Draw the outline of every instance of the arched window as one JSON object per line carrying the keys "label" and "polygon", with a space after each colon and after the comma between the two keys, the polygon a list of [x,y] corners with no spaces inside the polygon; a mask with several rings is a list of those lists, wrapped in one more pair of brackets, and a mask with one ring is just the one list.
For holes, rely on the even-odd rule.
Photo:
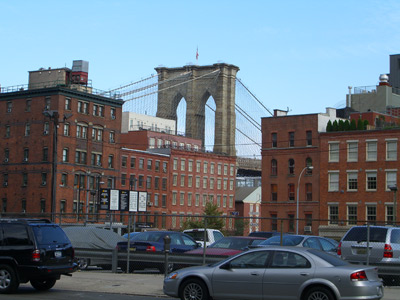
{"label": "arched window", "polygon": [[[306,167],[311,167],[312,165],[312,160],[309,156],[306,160]],[[306,169],[306,175],[312,175],[312,169]]]}
{"label": "arched window", "polygon": [[289,159],[288,164],[288,170],[290,175],[294,175],[294,170],[295,164],[294,159]]}
{"label": "arched window", "polygon": [[272,159],[271,162],[271,176],[277,176],[277,161],[274,159]]}

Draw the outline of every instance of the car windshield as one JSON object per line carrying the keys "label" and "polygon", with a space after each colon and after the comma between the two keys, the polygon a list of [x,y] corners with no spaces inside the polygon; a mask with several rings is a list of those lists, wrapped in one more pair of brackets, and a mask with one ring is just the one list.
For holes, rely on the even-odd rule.
{"label": "car windshield", "polygon": [[229,237],[225,237],[209,246],[209,248],[216,248],[235,249],[240,250],[246,248],[253,241],[252,239],[238,238]]}
{"label": "car windshield", "polygon": [[308,249],[307,251],[315,255],[324,260],[333,266],[341,266],[348,265],[349,263],[341,259],[330,254],[319,250],[313,249]]}
{"label": "car windshield", "polygon": [[[305,237],[297,236],[283,236],[283,240],[282,245],[285,246],[295,246],[301,243],[301,242],[304,238]],[[259,244],[260,246],[269,245],[280,245],[281,243],[281,237],[279,236],[275,236],[263,241]]]}
{"label": "car windshield", "polygon": [[[204,239],[204,231],[185,231],[184,233],[190,236],[194,239],[198,241],[203,241]],[[206,240],[208,240],[207,235],[207,231],[206,234]]]}
{"label": "car windshield", "polygon": [[[343,240],[345,241],[349,241],[366,242],[367,240],[367,231],[368,231],[367,227],[353,227],[347,234],[344,238]],[[374,227],[370,227],[369,234],[369,241],[372,242],[381,242],[381,243],[385,242],[387,232],[388,228]]]}
{"label": "car windshield", "polygon": [[68,238],[62,229],[58,226],[33,226],[33,230],[34,230],[37,241],[40,244],[53,244],[57,243],[66,244],[70,243],[70,242]]}

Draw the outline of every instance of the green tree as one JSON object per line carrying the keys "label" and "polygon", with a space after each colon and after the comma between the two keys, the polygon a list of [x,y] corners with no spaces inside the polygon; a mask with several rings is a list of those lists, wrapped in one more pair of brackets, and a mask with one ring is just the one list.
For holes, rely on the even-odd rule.
{"label": "green tree", "polygon": [[350,123],[350,130],[356,130],[357,128],[356,122],[353,118]]}
{"label": "green tree", "polygon": [[332,125],[332,131],[338,131],[338,124],[337,120],[335,120]]}
{"label": "green tree", "polygon": [[345,120],[344,125],[344,131],[349,131],[350,129],[350,124],[349,120]]}
{"label": "green tree", "polygon": [[362,119],[360,117],[357,122],[357,130],[364,130],[364,123]]}
{"label": "green tree", "polygon": [[249,222],[248,220],[245,220],[241,218],[235,218],[235,220],[234,225],[235,223],[234,234],[236,236],[243,236],[247,228],[248,228]]}
{"label": "green tree", "polygon": [[[203,215],[207,217],[203,219],[204,220],[196,220],[192,218],[188,218],[184,221],[183,225],[183,229],[200,228],[205,228],[203,227],[215,229],[222,231],[224,227],[225,221],[224,223],[224,218],[221,218],[223,212],[219,210],[217,205],[211,202],[207,202],[205,206],[203,211]],[[204,223],[205,221],[204,219],[206,219],[206,224]]]}
{"label": "green tree", "polygon": [[327,124],[326,129],[327,132],[331,132],[332,130],[332,123],[330,119]]}
{"label": "green tree", "polygon": [[365,120],[363,121],[364,125],[364,130],[366,130],[368,125],[369,125],[369,124],[368,120]]}
{"label": "green tree", "polygon": [[338,131],[344,131],[344,124],[343,120],[340,119],[338,123]]}

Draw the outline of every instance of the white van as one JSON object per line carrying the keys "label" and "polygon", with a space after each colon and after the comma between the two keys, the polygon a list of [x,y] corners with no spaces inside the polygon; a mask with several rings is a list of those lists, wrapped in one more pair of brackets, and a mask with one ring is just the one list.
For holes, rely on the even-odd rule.
{"label": "white van", "polygon": [[182,231],[186,234],[187,234],[193,238],[197,242],[201,243],[204,248],[204,234],[206,235],[205,245],[206,247],[222,238],[224,236],[219,230],[213,229],[206,229],[206,233],[204,233],[204,229],[205,228],[201,228],[197,229],[189,229]]}

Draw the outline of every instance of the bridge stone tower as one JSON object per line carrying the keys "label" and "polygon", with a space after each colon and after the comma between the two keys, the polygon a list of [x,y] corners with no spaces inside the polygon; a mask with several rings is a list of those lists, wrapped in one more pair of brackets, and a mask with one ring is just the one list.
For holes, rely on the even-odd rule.
{"label": "bridge stone tower", "polygon": [[235,97],[236,75],[239,70],[237,66],[221,63],[207,66],[199,66],[191,65],[178,68],[168,68],[162,67],[154,69],[158,72],[159,87],[157,113],[157,117],[166,118],[166,119],[177,120],[177,108],[182,98],[185,98],[187,104],[185,133],[187,137],[199,139],[204,143],[205,139],[205,105],[211,95],[214,99],[216,106],[215,116],[214,153],[225,154],[231,156],[236,156],[235,143],[235,128],[236,124],[235,107]]}

